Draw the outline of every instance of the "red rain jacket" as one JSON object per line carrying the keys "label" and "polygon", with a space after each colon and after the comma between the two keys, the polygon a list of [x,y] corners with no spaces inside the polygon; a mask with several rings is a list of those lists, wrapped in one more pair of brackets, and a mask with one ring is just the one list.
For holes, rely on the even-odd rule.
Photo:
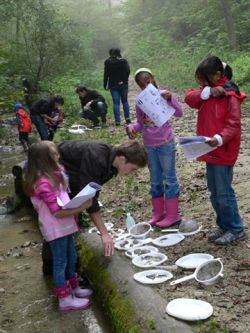
{"label": "red rain jacket", "polygon": [[18,123],[18,131],[21,132],[29,133],[33,130],[32,129],[31,121],[27,113],[24,109],[18,109],[16,112],[17,119]]}
{"label": "red rain jacket", "polygon": [[[238,94],[234,91],[226,91],[226,95],[218,98],[212,96],[207,100],[203,100],[199,97],[204,86],[199,89],[192,89],[186,92],[185,101],[191,108],[198,109],[197,130],[197,135],[212,137],[216,134],[219,134],[223,140],[223,145],[212,151],[198,158],[198,160],[219,165],[227,165],[231,166],[234,165],[237,159],[240,147],[241,131],[241,110],[240,106],[242,102],[247,96],[243,93]],[[212,86],[223,86],[229,81],[225,78],[222,78]]]}

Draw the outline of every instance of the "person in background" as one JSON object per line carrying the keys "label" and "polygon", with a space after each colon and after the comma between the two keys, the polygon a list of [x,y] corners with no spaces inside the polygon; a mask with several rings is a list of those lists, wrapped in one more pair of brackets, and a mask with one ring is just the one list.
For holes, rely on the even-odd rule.
{"label": "person in background", "polygon": [[122,58],[120,49],[116,48],[111,48],[109,52],[110,57],[104,61],[104,89],[109,90],[111,94],[113,102],[113,110],[115,121],[116,126],[120,126],[121,121],[120,114],[120,101],[122,102],[124,113],[124,117],[127,124],[131,122],[130,118],[130,114],[128,100],[128,80],[130,72],[130,68],[128,63],[126,59]]}
{"label": "person in background", "polygon": [[59,311],[86,309],[90,304],[89,297],[92,293],[92,289],[83,289],[79,287],[76,271],[76,260],[77,256],[73,238],[73,234],[79,230],[75,218],[76,215],[91,206],[92,202],[89,200],[83,204],[76,208],[64,209],[58,205],[57,198],[60,198],[64,205],[70,201],[67,191],[67,179],[64,173],[63,168],[59,163],[59,154],[56,145],[48,140],[33,144],[29,149],[28,154],[27,168],[25,174],[25,188],[27,193],[31,198],[31,202],[38,213],[39,225],[42,234],[44,238],[49,244],[53,258],[53,271],[54,291],[59,301]]}
{"label": "person in background", "polygon": [[185,102],[192,108],[198,109],[197,130],[197,135],[206,136],[212,138],[207,144],[218,149],[216,149],[198,158],[198,160],[206,162],[206,167],[207,183],[210,194],[210,199],[212,206],[215,211],[217,228],[213,230],[208,236],[208,240],[213,242],[218,245],[226,245],[240,239],[244,238],[244,227],[242,219],[239,214],[237,202],[234,190],[232,186],[233,174],[233,168],[239,154],[241,135],[241,104],[246,96],[237,89],[230,88],[230,80],[232,77],[232,72],[225,71],[226,67],[217,56],[210,56],[202,61],[196,69],[195,76],[200,85],[200,88],[190,90],[186,93]]}
{"label": "person in background", "polygon": [[30,109],[30,116],[33,123],[35,125],[38,132],[40,136],[41,140],[49,140],[50,138],[50,134],[48,128],[47,123],[55,124],[56,122],[51,116],[53,112],[57,109],[61,109],[64,103],[64,100],[62,96],[58,95],[54,96],[50,96],[45,98],[43,98],[34,103]]}
{"label": "person in background", "polygon": [[94,127],[99,127],[100,123],[99,118],[101,119],[101,125],[104,129],[106,127],[106,123],[107,105],[103,96],[96,91],[95,90],[91,90],[87,88],[84,86],[79,86],[76,88],[76,92],[78,95],[81,103],[82,111],[80,115],[84,118],[92,121]]}
{"label": "person in background", "polygon": [[19,140],[22,145],[25,152],[27,151],[30,145],[29,137],[29,133],[32,131],[32,127],[30,118],[27,111],[25,109],[21,103],[16,103],[14,106],[14,111],[15,109],[17,123],[19,135]]}
{"label": "person in background", "polygon": [[53,122],[47,121],[47,125],[49,133],[49,140],[52,141],[53,141],[55,133],[56,132],[59,125],[63,123],[64,119],[64,113],[62,109],[63,108],[58,108],[51,112],[51,117],[53,120]]}
{"label": "person in background", "polygon": [[[134,139],[137,132],[142,132],[145,147],[148,155],[151,187],[151,191],[153,211],[153,215],[149,223],[153,226],[164,228],[168,227],[180,221],[181,217],[179,213],[179,183],[176,174],[175,162],[176,146],[173,130],[169,121],[165,122],[161,127],[157,127],[151,119],[136,104],[136,113],[137,121],[127,126],[127,133],[130,139]],[[143,90],[150,84],[157,86],[152,73],[150,69],[146,68],[139,68],[135,74],[135,80],[139,87]],[[167,103],[175,109],[174,117],[181,117],[183,113],[181,106],[174,95],[170,92],[165,90],[160,90],[161,96],[165,99]]]}

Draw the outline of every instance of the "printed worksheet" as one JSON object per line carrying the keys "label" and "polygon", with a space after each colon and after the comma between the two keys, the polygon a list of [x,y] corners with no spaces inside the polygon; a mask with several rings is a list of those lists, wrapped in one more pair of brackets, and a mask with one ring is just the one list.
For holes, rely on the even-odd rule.
{"label": "printed worksheet", "polygon": [[77,208],[89,199],[93,198],[95,196],[96,192],[101,190],[102,186],[96,183],[92,182],[91,182],[83,188],[74,198],[65,205],[62,202],[60,198],[57,198],[57,202],[59,206],[60,206],[64,209],[73,208]]}
{"label": "printed worksheet", "polygon": [[150,84],[137,96],[136,101],[136,105],[146,114],[147,114],[157,127],[160,127],[168,121],[175,112],[175,109],[167,103],[167,101],[160,95],[160,91],[152,84]]}
{"label": "printed worksheet", "polygon": [[183,151],[185,156],[188,160],[193,160],[201,156],[206,154],[211,151],[216,149],[218,147],[213,147],[209,146],[206,142],[208,142],[211,138],[204,136],[192,136],[190,137],[180,137],[179,140],[179,145]]}

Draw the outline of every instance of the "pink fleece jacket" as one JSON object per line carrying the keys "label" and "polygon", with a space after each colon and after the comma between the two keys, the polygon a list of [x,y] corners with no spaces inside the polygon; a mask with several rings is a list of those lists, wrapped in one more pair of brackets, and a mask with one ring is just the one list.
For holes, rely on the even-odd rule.
{"label": "pink fleece jacket", "polygon": [[[163,126],[159,127],[155,126],[153,122],[149,118],[137,105],[136,108],[136,113],[137,121],[127,126],[137,132],[142,132],[143,136],[144,144],[147,147],[156,147],[165,143],[172,141],[174,137],[174,133],[171,125],[168,120]],[[171,106],[176,110],[174,114],[175,117],[181,117],[183,114],[182,108],[180,104],[174,95],[172,95],[171,100],[167,102]]]}
{"label": "pink fleece jacket", "polygon": [[32,204],[38,213],[39,224],[40,230],[42,234],[46,241],[51,241],[55,239],[63,237],[74,233],[79,230],[76,222],[74,217],[56,218],[53,214],[62,208],[57,204],[57,197],[60,198],[63,204],[69,203],[70,199],[67,192],[62,189],[56,189],[46,177],[42,176],[39,180],[37,184],[36,188],[31,197]]}

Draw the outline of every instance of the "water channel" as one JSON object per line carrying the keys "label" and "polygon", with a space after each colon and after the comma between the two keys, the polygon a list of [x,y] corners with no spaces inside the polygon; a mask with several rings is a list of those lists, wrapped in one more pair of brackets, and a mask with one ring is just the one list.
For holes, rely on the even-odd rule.
{"label": "water channel", "polygon": [[98,301],[94,298],[90,309],[83,311],[73,311],[62,314],[57,310],[57,301],[52,291],[53,288],[51,276],[43,276],[42,271],[41,248],[42,241],[32,209],[21,208],[11,214],[3,214],[5,210],[5,197],[14,195],[14,178],[11,172],[13,166],[26,158],[20,147],[0,147],[1,158],[0,165],[0,184],[1,188],[0,199],[0,231],[1,235],[0,240],[0,333],[12,333],[16,332],[27,333],[62,333],[66,332],[77,333],[113,333],[105,319],[98,306]]}

